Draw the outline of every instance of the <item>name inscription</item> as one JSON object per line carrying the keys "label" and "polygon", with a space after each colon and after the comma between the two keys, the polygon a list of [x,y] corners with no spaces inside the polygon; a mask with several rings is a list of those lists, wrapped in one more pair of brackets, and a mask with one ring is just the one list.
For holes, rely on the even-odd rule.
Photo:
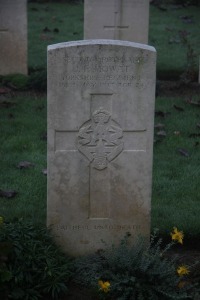
{"label": "name inscription", "polygon": [[[75,87],[94,87],[98,86],[111,87],[127,87],[134,86],[140,89],[144,88],[146,84],[146,80],[143,78],[141,78],[141,66],[148,61],[148,56],[141,51],[140,55],[134,56],[103,56],[99,55],[85,56],[79,56],[69,55],[68,53],[57,53],[53,54],[55,59],[52,60],[52,65],[54,70],[52,73],[54,79],[53,84],[58,86],[59,88],[66,87],[64,88]],[[64,72],[60,73],[56,71],[56,56],[59,54],[59,60],[63,61],[64,68]],[[54,76],[54,72],[56,76]]]}
{"label": "name inscription", "polygon": [[141,225],[111,225],[107,224],[103,225],[92,225],[94,226],[86,225],[80,225],[76,224],[78,225],[57,225],[55,226],[56,230],[72,231],[87,230],[98,230],[96,231],[103,230],[107,230],[126,231],[124,230],[129,231],[136,230],[134,231],[141,230]]}

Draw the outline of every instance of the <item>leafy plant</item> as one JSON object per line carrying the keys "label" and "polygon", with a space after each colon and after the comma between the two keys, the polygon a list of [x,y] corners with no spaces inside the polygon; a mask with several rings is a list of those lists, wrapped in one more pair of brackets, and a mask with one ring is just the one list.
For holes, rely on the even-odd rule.
{"label": "leafy plant", "polygon": [[6,262],[4,262],[4,277],[1,276],[1,282],[4,282],[7,292],[8,299],[17,299],[36,300],[40,298],[44,295],[51,295],[52,299],[57,299],[60,294],[67,291],[67,283],[71,276],[72,272],[72,264],[70,259],[66,257],[54,243],[50,233],[46,228],[42,228],[31,223],[26,223],[21,220],[15,223],[5,223],[0,226],[0,245],[9,244],[11,249],[7,256]]}
{"label": "leafy plant", "polygon": [[188,266],[177,266],[176,258],[170,259],[166,252],[174,245],[174,241],[182,242],[183,238],[183,233],[175,229],[172,236],[173,241],[162,248],[162,239],[158,239],[156,232],[151,236],[151,240],[149,246],[144,239],[140,238],[134,246],[129,246],[129,234],[127,234],[118,247],[114,246],[105,250],[98,251],[98,253],[81,258],[76,263],[76,280],[81,284],[94,288],[99,289],[99,292],[103,299],[132,300],[146,300],[184,299],[188,298],[193,299],[189,294],[191,287],[190,283],[185,284],[181,284],[189,272]]}

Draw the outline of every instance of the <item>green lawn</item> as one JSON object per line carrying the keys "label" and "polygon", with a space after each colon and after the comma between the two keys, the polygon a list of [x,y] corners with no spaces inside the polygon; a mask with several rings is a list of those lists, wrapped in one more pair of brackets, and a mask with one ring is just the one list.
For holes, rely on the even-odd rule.
{"label": "green lawn", "polygon": [[57,43],[83,39],[83,4],[76,5],[72,5],[65,3],[46,3],[42,4],[34,3],[29,3],[28,8],[28,63],[30,71],[37,69],[41,69],[46,68],[46,54],[48,45]]}
{"label": "green lawn", "polygon": [[[6,219],[23,218],[27,220],[33,220],[37,222],[45,223],[46,215],[46,177],[42,172],[46,167],[46,141],[45,137],[46,133],[46,97],[40,97],[36,95],[23,95],[2,101],[10,103],[7,109],[4,104],[0,104],[0,123],[1,133],[0,138],[1,150],[0,154],[1,160],[0,185],[0,190],[12,190],[18,192],[14,198],[0,198],[0,215],[6,216]],[[23,161],[27,161],[35,165],[26,169],[21,169],[17,168],[18,164]]]}
{"label": "green lawn", "polygon": [[[164,129],[167,135],[160,139],[156,134],[159,130],[155,129],[154,159],[153,182],[152,209],[152,228],[157,227],[163,232],[175,226],[179,227],[189,234],[200,234],[200,218],[199,220],[200,208],[199,204],[200,196],[199,179],[200,169],[200,130],[197,126],[200,121],[200,112],[199,108],[186,102],[186,98],[157,98],[156,105],[156,110],[170,113],[163,117],[155,117],[155,125],[159,123],[165,125]],[[183,111],[177,110],[177,107],[183,109]]]}
{"label": "green lawn", "polygon": [[185,47],[181,41],[180,32],[185,32],[188,41],[194,51],[196,55],[194,59],[196,65],[195,70],[198,71],[198,64],[200,52],[200,38],[199,40],[200,32],[200,6],[198,7],[194,6],[184,7],[178,9],[174,9],[174,6],[168,6],[166,11],[159,10],[156,6],[151,6],[150,11],[149,43],[151,45],[155,47],[157,51],[157,70],[159,77],[164,78],[171,79],[176,76],[183,72],[189,63],[190,63],[191,59],[187,59],[187,47]]}

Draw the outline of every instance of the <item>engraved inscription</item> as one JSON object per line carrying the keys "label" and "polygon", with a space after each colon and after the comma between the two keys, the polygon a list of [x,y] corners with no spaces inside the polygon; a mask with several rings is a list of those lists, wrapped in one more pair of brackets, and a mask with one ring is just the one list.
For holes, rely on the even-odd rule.
{"label": "engraved inscription", "polygon": [[[136,66],[138,68],[144,64],[148,62],[148,56],[144,55],[141,50],[141,53],[139,53],[135,56],[128,56],[128,57],[117,55],[113,56],[99,55],[92,56],[86,55],[77,56],[64,53],[62,59],[64,63],[69,71],[55,76],[58,79],[53,81],[53,85],[58,85],[59,89],[63,87],[68,88],[72,87],[73,88],[81,87],[86,88],[92,88],[101,87],[106,88],[125,87],[129,87],[133,86],[140,89],[144,88],[147,82],[141,78],[141,74],[138,74],[135,70]],[[54,60],[55,66],[54,71],[56,68],[56,59]]]}
{"label": "engraved inscription", "polygon": [[95,169],[102,170],[107,167],[107,163],[111,161],[115,158],[122,152],[124,144],[122,139],[123,137],[123,132],[120,126],[115,121],[111,119],[111,114],[107,111],[102,108],[95,111],[92,116],[92,119],[83,124],[79,131],[78,138],[78,149],[90,162]]}
{"label": "engraved inscription", "polygon": [[138,224],[139,225],[134,224],[128,225],[119,225],[115,224],[111,225],[112,224],[95,225],[91,226],[92,225],[65,225],[59,224],[61,225],[55,225],[55,226],[57,230],[72,231],[76,231],[83,230],[87,231],[92,230],[99,230],[97,231],[104,230],[113,230],[122,231],[127,230],[125,231],[132,230],[136,230],[134,231],[141,230],[142,228],[142,226]]}

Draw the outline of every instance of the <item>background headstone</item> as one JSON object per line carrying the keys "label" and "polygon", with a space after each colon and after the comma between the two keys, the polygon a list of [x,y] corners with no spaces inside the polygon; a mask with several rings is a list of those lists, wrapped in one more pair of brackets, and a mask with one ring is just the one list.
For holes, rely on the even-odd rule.
{"label": "background headstone", "polygon": [[200,56],[199,59],[199,69],[198,82],[200,85]]}
{"label": "background headstone", "polygon": [[14,74],[16,73],[27,74],[27,0],[0,0],[0,75]]}
{"label": "background headstone", "polygon": [[113,39],[131,41],[141,43],[148,44],[149,18],[149,0],[84,0],[84,39]]}
{"label": "background headstone", "polygon": [[69,253],[73,255],[79,255],[88,253],[104,247],[102,240],[109,244],[118,243],[124,236],[126,232],[131,232],[133,242],[138,233],[148,237],[150,232],[150,210],[152,171],[153,128],[154,112],[156,54],[153,47],[129,42],[109,40],[90,40],[92,41],[71,42],[52,45],[48,47],[48,190],[47,223],[52,228],[58,242]]}

